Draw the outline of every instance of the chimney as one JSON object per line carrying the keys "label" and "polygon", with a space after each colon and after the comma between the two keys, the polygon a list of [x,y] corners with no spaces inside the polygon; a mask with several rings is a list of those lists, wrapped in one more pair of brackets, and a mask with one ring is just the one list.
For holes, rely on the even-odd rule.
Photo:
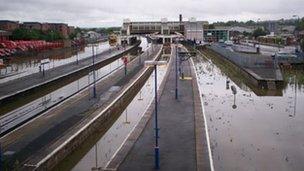
{"label": "chimney", "polygon": [[182,14],[180,14],[179,17],[179,25],[180,29],[179,29],[181,33],[182,31]]}

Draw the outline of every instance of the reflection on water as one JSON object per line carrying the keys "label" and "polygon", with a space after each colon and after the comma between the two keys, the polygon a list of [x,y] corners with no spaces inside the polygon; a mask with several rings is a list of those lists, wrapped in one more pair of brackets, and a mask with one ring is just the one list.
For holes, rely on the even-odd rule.
{"label": "reflection on water", "polygon": [[[303,76],[303,71],[297,72],[296,76],[294,72],[284,72],[284,77],[287,82],[286,86],[282,91],[281,96],[259,96],[249,87],[245,83],[240,83],[243,79],[236,79],[232,77],[228,70],[222,70],[210,60],[202,59],[196,63],[196,68],[199,76],[198,80],[204,102],[205,113],[207,119],[215,170],[303,170],[304,166],[304,136],[303,132],[304,128],[304,105],[304,101]],[[227,89],[227,79],[230,87],[234,85],[237,92],[234,97],[231,87]]]}
{"label": "reflection on water", "polygon": [[[90,170],[94,167],[97,168],[101,168],[105,167],[115,153],[122,144],[129,134],[139,121],[145,112],[145,111],[153,99],[154,93],[154,71],[153,73],[140,91],[135,97],[125,110],[112,126],[102,137],[77,164],[72,170],[77,171]],[[158,86],[159,86],[164,76],[166,67],[158,67],[158,82]]]}
{"label": "reflection on water", "polygon": [[[1,127],[0,134],[12,128],[30,118],[35,116],[41,112],[59,103],[82,90],[93,84],[94,82],[93,71],[87,75],[82,77],[77,80],[66,85],[48,94],[29,103],[10,112],[5,114],[5,115],[0,117],[0,123]],[[121,59],[117,59],[117,60],[95,71],[96,75],[96,82],[102,79],[121,68],[124,66]],[[93,92],[92,88],[88,90]]]}
{"label": "reflection on water", "polygon": [[[91,47],[84,47],[77,49],[64,49],[54,50],[49,52],[38,54],[32,56],[12,57],[9,61],[5,63],[7,67],[0,69],[0,83],[6,82],[10,80],[16,79],[33,73],[39,72],[40,61],[47,58],[50,59],[50,63],[45,66],[46,70],[66,64],[90,57],[92,55],[92,51]],[[100,42],[96,48],[98,54],[110,48],[109,43],[107,42]]]}

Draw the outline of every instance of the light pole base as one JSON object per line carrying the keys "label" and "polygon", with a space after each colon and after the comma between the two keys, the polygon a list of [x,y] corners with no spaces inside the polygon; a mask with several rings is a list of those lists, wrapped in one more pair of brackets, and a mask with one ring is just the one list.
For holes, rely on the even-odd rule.
{"label": "light pole base", "polygon": [[154,169],[158,170],[159,168],[160,170],[159,157],[159,147],[157,147],[159,146],[155,147],[155,164]]}

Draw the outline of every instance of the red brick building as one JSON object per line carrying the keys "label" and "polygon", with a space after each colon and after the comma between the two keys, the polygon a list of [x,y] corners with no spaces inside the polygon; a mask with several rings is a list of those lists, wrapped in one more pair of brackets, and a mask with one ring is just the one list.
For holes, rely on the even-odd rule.
{"label": "red brick building", "polygon": [[42,29],[42,24],[38,22],[23,22],[21,26],[23,28],[31,30],[33,29],[40,30]]}
{"label": "red brick building", "polygon": [[42,23],[41,26],[41,31],[44,32],[48,32],[49,31],[51,27],[49,23]]}
{"label": "red brick building", "polygon": [[69,26],[67,24],[61,23],[49,23],[50,27],[51,30],[58,31],[64,38],[68,38],[69,32]]}
{"label": "red brick building", "polygon": [[1,30],[0,31],[0,41],[2,41],[9,40],[9,36],[11,36],[11,33],[7,31]]}
{"label": "red brick building", "polygon": [[19,22],[17,21],[1,20],[0,21],[0,30],[9,31],[14,31],[14,30],[19,28]]}
{"label": "red brick building", "polygon": [[68,33],[69,35],[74,33],[75,31],[75,27],[73,26],[69,26],[69,32]]}

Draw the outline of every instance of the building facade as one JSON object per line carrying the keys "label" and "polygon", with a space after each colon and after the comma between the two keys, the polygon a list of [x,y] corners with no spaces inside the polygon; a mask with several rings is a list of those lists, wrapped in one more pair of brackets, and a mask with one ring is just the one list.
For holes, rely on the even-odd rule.
{"label": "building facade", "polygon": [[0,41],[4,41],[9,40],[9,38],[11,35],[11,33],[7,31],[1,30],[0,31]]}
{"label": "building facade", "polygon": [[15,30],[19,28],[19,22],[17,21],[1,20],[0,21],[0,30],[9,31],[10,31],[10,32]]}
{"label": "building facade", "polygon": [[229,40],[229,30],[225,29],[206,29],[208,30],[204,30],[204,41],[207,42],[216,42],[225,41]]}
{"label": "building facade", "polygon": [[50,27],[51,30],[59,32],[64,38],[68,38],[69,34],[69,28],[67,24],[61,23],[49,23]]}
{"label": "building facade", "polygon": [[192,18],[188,21],[182,21],[182,17],[180,14],[180,20],[178,21],[169,21],[165,18],[162,18],[161,21],[147,22],[132,22],[128,19],[124,20],[123,25],[121,30],[121,34],[126,36],[140,34],[150,34],[159,35],[159,37],[163,38],[163,42],[172,42],[173,37],[171,36],[174,35],[183,35],[186,39],[198,42],[202,42],[204,38],[203,30],[204,26],[205,25],[209,23],[205,21],[197,21],[193,18]]}
{"label": "building facade", "polygon": [[37,30],[41,30],[42,28],[42,24],[38,22],[23,22],[21,25],[21,27],[26,29],[33,30],[33,29]]}

